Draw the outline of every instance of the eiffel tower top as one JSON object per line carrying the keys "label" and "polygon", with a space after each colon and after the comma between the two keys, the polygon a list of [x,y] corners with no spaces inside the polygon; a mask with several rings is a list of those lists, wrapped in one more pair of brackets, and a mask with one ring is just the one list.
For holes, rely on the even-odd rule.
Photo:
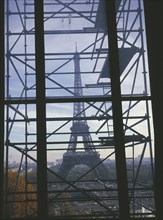
{"label": "eiffel tower top", "polygon": [[77,42],[74,44],[76,45],[75,48],[76,46],[75,50],[74,59],[79,59],[80,58],[80,54],[79,54],[77,46]]}

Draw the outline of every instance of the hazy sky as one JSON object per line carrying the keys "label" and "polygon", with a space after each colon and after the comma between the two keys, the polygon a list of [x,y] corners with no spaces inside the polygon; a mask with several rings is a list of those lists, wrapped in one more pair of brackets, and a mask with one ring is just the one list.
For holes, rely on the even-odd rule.
{"label": "hazy sky", "polygon": [[[95,17],[88,17],[88,20],[84,16],[83,11],[90,11],[93,6],[85,1],[79,0],[74,1],[70,0],[66,0],[67,8],[62,3],[58,6],[50,4],[45,6],[45,20],[44,24],[45,34],[45,56],[46,60],[45,65],[47,77],[46,82],[47,89],[45,94],[49,97],[68,96],[73,96],[74,73],[74,62],[73,58],[76,48],[81,54],[80,66],[81,70],[81,75],[84,95],[102,95],[107,93],[111,90],[107,87],[104,91],[102,88],[97,89],[85,87],[88,85],[92,85],[96,84],[105,61],[107,54],[105,53],[98,54],[99,49],[107,49],[108,45],[107,41],[107,36],[102,33],[78,33],[73,34],[73,30],[81,32],[85,29],[89,30],[94,28]],[[35,56],[34,27],[34,17],[32,13],[34,11],[33,0],[26,0],[27,4],[24,9],[23,1],[18,0],[9,0],[9,10],[16,13],[9,16],[9,30],[12,34],[9,38],[8,48],[11,54],[8,65],[9,81],[9,88],[8,93],[11,98],[18,97],[35,97]],[[141,48],[141,39],[137,32],[132,32],[128,35],[127,31],[123,37],[121,30],[118,34],[119,39],[126,37],[124,46],[119,40],[119,46],[129,47],[134,46],[138,48],[138,52],[134,55],[120,78],[122,82],[121,87],[122,94],[129,94],[133,93],[142,95],[146,89],[145,87],[143,71],[143,56],[139,57]],[[28,142],[36,142],[36,125],[35,121],[36,113],[36,105],[28,105],[26,109],[23,105],[14,105],[24,116],[32,119],[25,128],[25,123],[21,121],[13,122],[9,122],[9,138],[11,142],[26,142],[26,130],[28,133],[27,138]],[[73,113],[73,103],[67,104],[47,104],[47,117],[71,117]],[[137,15],[137,12],[128,14],[124,14],[124,24],[120,18],[118,25],[118,30],[125,26],[126,29],[138,30],[140,27],[140,19]],[[72,125],[72,121],[68,122],[65,126],[61,127],[66,121],[47,121],[47,133],[50,134],[59,128],[58,132],[66,132],[70,133],[70,129]],[[131,104],[126,101],[123,105],[124,116],[144,116],[146,113],[146,107],[145,103],[140,103],[132,108],[129,115],[126,111]],[[97,103],[92,107],[85,103],[85,107],[89,107],[86,112],[86,116],[102,115],[105,110],[110,108],[111,104],[106,102],[99,113],[97,109],[103,103]],[[128,134],[134,134],[134,130],[148,137],[147,121],[139,123],[130,130],[128,130]],[[91,132],[95,132],[102,126],[105,121],[92,120],[88,122]],[[52,135],[46,140],[51,141],[69,141],[70,134],[63,136],[59,135]],[[10,107],[8,116],[12,119],[23,119],[22,115],[17,111]],[[53,161],[62,155],[57,151],[51,151],[48,154],[48,159]],[[20,159],[21,154],[17,155],[17,150],[11,150],[10,157],[11,161]],[[125,7],[132,9],[137,9],[138,5],[137,0],[133,0],[130,6],[128,0]],[[111,132],[113,131],[112,122],[111,120],[102,127],[101,131],[107,131],[108,125]],[[103,158],[113,150],[99,150]],[[67,144],[60,145],[48,145],[48,147],[66,148]],[[16,14],[18,11],[23,12],[25,9],[27,13],[27,19],[24,20],[24,15]],[[141,119],[129,120],[127,125],[131,126]],[[92,134],[93,140],[98,140],[99,136],[107,134]],[[65,0],[55,1],[46,0],[47,3],[65,2]],[[140,154],[142,150],[142,146],[138,147],[136,155]],[[71,2],[79,3],[84,2],[84,4],[71,6]],[[18,33],[24,32],[25,28],[29,33],[26,35]],[[147,91],[149,94],[148,78],[147,80]],[[94,9],[96,12],[98,4],[95,4]],[[90,55],[94,49],[94,56]],[[24,144],[19,146],[24,149]],[[54,12],[62,12],[62,15]],[[79,13],[74,13],[75,9]],[[24,91],[27,86],[27,92]],[[112,115],[111,109],[109,114]],[[96,15],[93,12],[92,16]],[[104,79],[108,81],[111,79]],[[127,152],[130,154],[130,150]]]}

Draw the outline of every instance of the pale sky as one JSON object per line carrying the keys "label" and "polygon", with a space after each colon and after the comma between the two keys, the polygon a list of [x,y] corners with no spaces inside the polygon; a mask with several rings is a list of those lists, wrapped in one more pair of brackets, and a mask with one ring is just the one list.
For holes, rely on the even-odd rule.
{"label": "pale sky", "polygon": [[[54,34],[45,34],[45,51],[46,57],[45,70],[49,77],[46,81],[47,88],[46,93],[48,97],[68,96],[72,96],[74,80],[73,72],[74,68],[73,54],[76,49],[76,45],[78,51],[81,55],[80,66],[81,72],[89,72],[85,74],[81,74],[84,95],[102,95],[110,90],[108,88],[104,89],[86,88],[86,84],[96,84],[107,54],[101,54],[95,68],[96,59],[98,55],[96,52],[101,48],[105,49],[108,47],[107,40],[107,35],[104,39],[102,34],[89,33],[87,34],[79,34],[67,33],[73,30],[83,31],[83,28],[94,28],[94,23],[82,18],[76,19],[72,16],[76,16],[70,8],[67,9],[60,5],[57,9],[65,13],[59,18],[51,18],[47,19],[44,24],[45,31],[54,32]],[[35,75],[34,34],[28,34],[25,39],[25,35],[11,35],[9,39],[9,49],[13,55],[9,62],[9,94],[11,98],[18,97],[25,97],[25,80],[28,88],[35,88]],[[147,65],[147,57],[140,57],[138,52],[132,58],[127,67],[122,74],[121,79],[122,82],[121,87],[122,94],[129,94],[133,93],[142,95],[145,89],[143,70],[143,59],[145,59],[146,71],[148,70]],[[68,104],[47,104],[47,117],[71,117],[73,113],[73,103]],[[10,142],[25,142],[26,137],[25,132],[25,123],[21,121],[19,122],[9,123],[10,131],[9,136]],[[9,20],[9,32],[16,33],[23,31],[25,24],[23,20],[24,16],[14,15],[10,15]],[[140,116],[144,117],[147,112],[145,103],[140,103],[131,109],[129,116]],[[36,110],[35,105],[28,105],[26,112],[24,106],[13,105],[22,113],[30,118],[35,119],[36,115]],[[36,124],[33,120],[27,123],[28,138],[28,142],[35,142],[36,140],[36,131]],[[134,42],[134,46],[141,49],[141,37],[137,37],[137,33],[133,32],[128,37],[126,47],[130,47]],[[148,137],[148,129],[147,120],[132,127],[136,131]],[[65,121],[49,121],[47,124],[47,133],[53,132],[65,123]],[[140,21],[135,12],[129,15],[129,22],[125,23],[129,29],[136,19],[133,30],[138,29]],[[24,7],[21,1],[10,0],[10,11],[14,12],[23,11]],[[86,123],[88,123],[91,132],[96,132],[105,121],[91,120]],[[34,30],[34,22],[33,15],[29,13],[26,20],[26,27],[27,31]],[[60,136],[62,135],[53,135],[48,138],[48,141],[58,141],[60,140],[69,141],[70,135]],[[61,157],[62,152],[54,151],[48,152],[48,160],[53,161]],[[22,119],[24,118],[10,107],[9,114],[10,119]],[[91,9],[91,4],[85,4],[73,7],[80,12],[86,11]],[[72,125],[72,120],[57,131],[60,132],[66,132],[70,133],[70,129]],[[97,109],[94,107],[89,107],[86,111],[86,116],[92,116],[97,114]],[[15,150],[11,150],[10,157],[11,160],[19,160],[21,155]],[[104,157],[113,151],[108,149],[106,150],[99,150],[101,157]],[[27,97],[35,97],[35,89],[31,89],[27,91]],[[128,127],[141,120],[136,118],[128,121]],[[104,111],[110,107],[110,103],[106,103],[106,105],[102,107],[102,111],[98,113],[98,117]],[[104,136],[107,134],[92,134],[93,140],[98,140],[99,136]],[[33,11],[33,5],[27,5],[26,9],[28,13]],[[45,7],[46,12],[53,11],[54,7],[50,5]],[[143,146],[136,147],[136,156],[140,154]],[[138,5],[136,0],[130,6],[133,9],[137,9]],[[123,113],[129,107],[129,103],[123,103]],[[26,63],[24,54],[25,51],[24,42],[26,41],[27,59]],[[147,93],[150,94],[148,76],[147,74]],[[66,148],[67,144],[60,146],[49,145],[51,147],[56,147]],[[113,130],[111,121],[108,122],[109,130]],[[54,31],[66,31],[67,34],[59,34]],[[94,49],[95,53],[91,60],[90,52]],[[121,28],[123,26],[120,20],[117,27]],[[107,131],[107,124],[100,130]],[[99,107],[102,103],[96,103],[95,106]],[[27,3],[33,3],[33,0],[28,0]],[[134,134],[133,130],[127,134]],[[61,53],[70,53],[65,56]],[[120,32],[118,36],[123,37]],[[149,148],[146,154],[148,157]],[[76,2],[81,2],[81,0],[76,0]],[[94,46],[95,38],[97,42]],[[65,3],[73,2],[70,0]],[[108,114],[112,115],[111,110]],[[46,14],[50,17],[52,14]],[[119,40],[119,46],[122,44]],[[24,72],[28,73],[27,77]],[[88,107],[87,103],[84,107]],[[20,147],[24,148],[24,144]],[[93,74],[88,73],[93,71]],[[65,2],[63,0],[59,2]],[[126,9],[128,6],[126,3]],[[70,72],[72,74],[66,74]],[[70,91],[69,93],[66,89]]]}

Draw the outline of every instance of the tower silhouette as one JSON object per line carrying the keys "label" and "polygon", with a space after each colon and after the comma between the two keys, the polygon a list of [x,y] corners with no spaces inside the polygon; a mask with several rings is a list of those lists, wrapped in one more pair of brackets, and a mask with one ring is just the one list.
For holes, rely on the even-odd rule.
{"label": "tower silhouette", "polygon": [[[86,117],[84,107],[84,103],[82,102],[75,102],[74,105],[74,110],[73,114],[74,118],[71,130],[70,142],[68,147],[68,151],[72,151],[72,152],[76,151],[77,144],[77,140],[78,136],[82,136],[84,145],[85,151],[93,150],[94,147],[92,143],[92,139],[90,134],[89,132],[89,128],[87,124],[87,122],[85,118]],[[76,52],[74,56],[74,67],[75,72],[74,85],[74,95],[75,97],[79,97],[83,96],[82,84],[81,80],[80,67],[80,57],[78,53]],[[78,119],[79,117],[84,119],[80,120]]]}
{"label": "tower silhouette", "polygon": [[[86,116],[84,106],[84,102],[74,102],[73,117],[74,118],[72,123],[70,141],[69,143],[67,152],[63,154],[63,161],[60,168],[58,172],[59,175],[65,178],[67,178],[68,175],[71,169],[77,165],[84,164],[91,168],[94,172],[96,177],[99,179],[106,179],[106,177],[107,171],[105,166],[101,161],[99,153],[95,150],[91,136],[89,132],[89,127],[86,120]],[[79,97],[83,96],[82,83],[81,79],[80,66],[80,56],[76,49],[76,53],[74,55],[74,73],[75,71],[74,78],[74,95],[75,97]],[[82,137],[83,141],[84,149],[84,151],[77,151],[77,141],[78,137]]]}

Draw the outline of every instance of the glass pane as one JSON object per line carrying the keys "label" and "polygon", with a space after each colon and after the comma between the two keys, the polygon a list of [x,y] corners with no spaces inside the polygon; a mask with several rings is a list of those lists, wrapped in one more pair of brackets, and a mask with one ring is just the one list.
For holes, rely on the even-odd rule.
{"label": "glass pane", "polygon": [[10,1],[5,1],[6,5],[6,36],[6,80],[5,84],[6,88],[6,99],[21,99],[35,97],[35,55],[34,24],[34,0],[23,1],[19,1],[9,0]]}
{"label": "glass pane", "polygon": [[122,99],[125,98],[129,101],[122,102],[122,111],[123,121],[124,137],[126,157],[126,161],[128,180],[128,190],[130,202],[130,213],[132,217],[155,217],[154,188],[154,158],[153,135],[153,129],[151,109],[151,102],[145,98],[150,95],[149,77],[147,57],[146,38],[144,30],[145,30],[143,5],[143,1],[136,1],[125,1],[120,5],[116,15],[117,27],[117,37],[119,57],[121,92]]}
{"label": "glass pane", "polygon": [[6,131],[5,138],[6,142],[5,143],[6,147],[5,154],[5,173],[6,209],[6,218],[15,217],[22,217],[32,215],[36,216],[37,206],[37,186],[36,182],[37,174],[37,166],[36,143],[36,109],[35,105],[23,105],[17,104],[15,105],[10,105],[6,106],[5,111],[6,112],[5,119],[5,127]]}

